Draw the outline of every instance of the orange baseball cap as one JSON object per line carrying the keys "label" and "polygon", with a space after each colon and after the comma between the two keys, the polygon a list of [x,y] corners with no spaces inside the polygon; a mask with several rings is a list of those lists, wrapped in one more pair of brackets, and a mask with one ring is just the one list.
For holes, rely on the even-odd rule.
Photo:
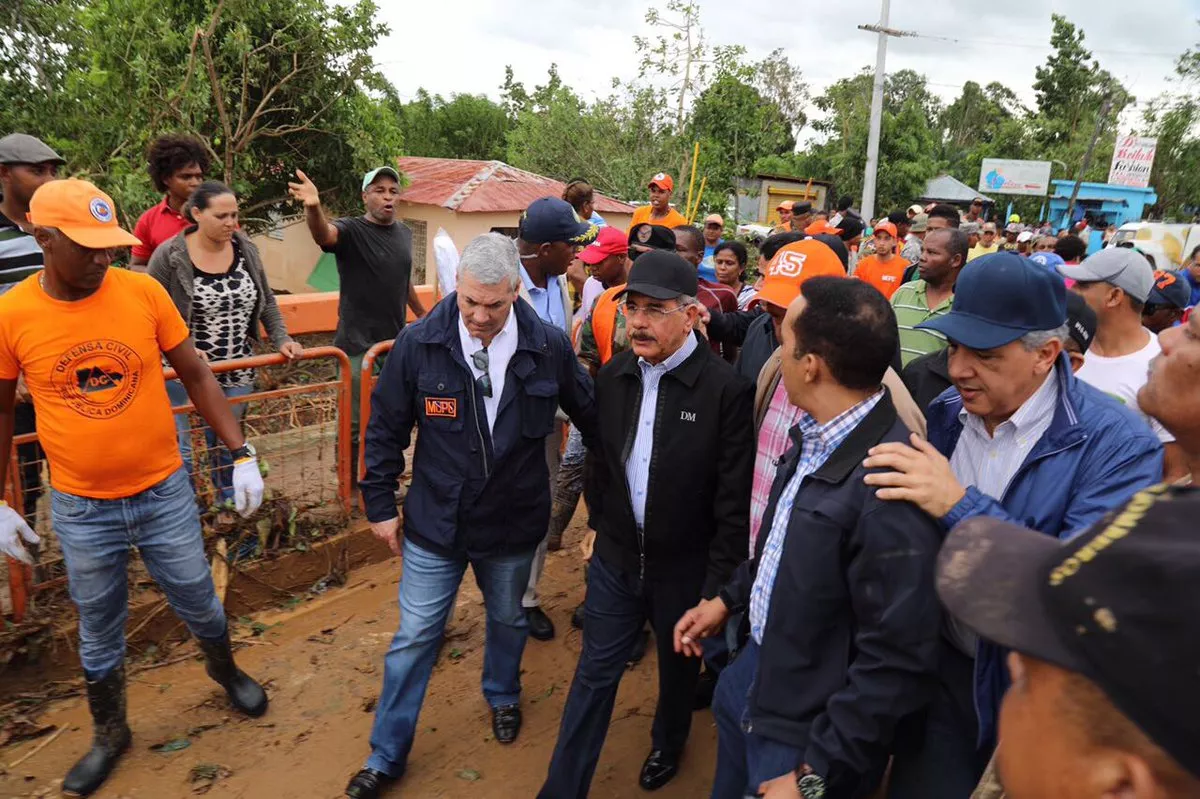
{"label": "orange baseball cap", "polygon": [[884,221],[874,226],[873,233],[886,232],[893,238],[898,238],[898,231],[895,225],[889,221]]}
{"label": "orange baseball cap", "polygon": [[841,235],[842,229],[830,225],[826,219],[818,219],[806,227],[803,232],[809,236],[813,236],[826,234],[831,235]]}
{"label": "orange baseball cap", "polygon": [[777,206],[775,210],[792,210],[795,202],[790,200],[781,201]]}
{"label": "orange baseball cap", "polygon": [[653,176],[648,186],[656,186],[661,189],[669,192],[673,191],[674,185],[673,178],[667,173],[660,172]]}
{"label": "orange baseball cap", "polygon": [[750,308],[761,302],[767,302],[786,309],[800,294],[800,288],[804,281],[814,276],[829,276],[846,277],[846,271],[838,257],[831,248],[819,241],[806,239],[783,246],[769,263],[757,296],[750,303]]}
{"label": "orange baseball cap", "polygon": [[113,200],[90,182],[76,179],[52,180],[39,187],[31,199],[27,219],[35,225],[56,228],[75,243],[90,249],[104,249],[140,245],[140,240],[122,229],[117,222]]}

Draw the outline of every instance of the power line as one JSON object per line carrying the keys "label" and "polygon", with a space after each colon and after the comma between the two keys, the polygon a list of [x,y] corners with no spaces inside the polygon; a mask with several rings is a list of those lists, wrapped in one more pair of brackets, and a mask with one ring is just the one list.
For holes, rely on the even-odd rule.
{"label": "power line", "polygon": [[[904,32],[905,37],[934,40],[963,45],[973,45],[978,44],[996,46],[1044,50],[1054,50],[1053,46],[1047,43],[1027,43],[999,40],[952,37],[916,32]],[[1100,48],[1087,48],[1093,53],[1142,57],[1152,57],[1168,59],[1174,61],[1178,56],[1155,51],[1137,51]]]}

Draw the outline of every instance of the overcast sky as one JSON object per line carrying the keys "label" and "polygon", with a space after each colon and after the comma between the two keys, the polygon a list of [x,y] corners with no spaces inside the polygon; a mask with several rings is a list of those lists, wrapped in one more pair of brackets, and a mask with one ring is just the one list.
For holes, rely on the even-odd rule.
{"label": "overcast sky", "polygon": [[[406,100],[422,86],[434,94],[481,93],[497,99],[506,64],[512,64],[517,78],[530,87],[543,81],[549,64],[556,63],[563,80],[587,98],[609,94],[612,77],[633,78],[638,66],[632,36],[652,33],[644,21],[646,3],[641,0],[604,0],[597,2],[554,0],[458,0],[449,3],[418,0],[376,0],[392,33],[375,48],[376,62]],[[952,102],[966,80],[1004,82],[1032,106],[1034,70],[1049,54],[1050,12],[1062,13],[1086,31],[1086,44],[1103,65],[1144,103],[1169,88],[1175,57],[1200,40],[1200,0],[1100,0],[1007,0],[997,3],[945,0],[892,0],[890,27],[920,33],[924,37],[889,40],[887,70],[910,69],[926,74],[932,91]],[[703,28],[712,44],[741,44],[757,59],[780,47],[802,69],[815,97],[832,82],[875,62],[876,36],[856,29],[856,25],[879,21],[879,0],[842,0],[836,3],[749,3],[732,0],[701,0]],[[748,7],[762,8],[762,14],[746,13]]]}

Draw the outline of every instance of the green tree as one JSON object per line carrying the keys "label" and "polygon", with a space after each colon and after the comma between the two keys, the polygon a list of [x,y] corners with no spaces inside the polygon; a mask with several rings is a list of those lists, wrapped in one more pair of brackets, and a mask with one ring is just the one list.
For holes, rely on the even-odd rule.
{"label": "green tree", "polygon": [[560,84],[552,89],[539,87],[537,100],[514,104],[512,90],[505,101],[521,108],[508,137],[508,162],[515,166],[562,180],[585,177],[601,192],[620,199],[640,199],[644,197],[647,177],[675,159],[680,151],[677,141],[669,132],[669,112],[661,94],[648,88],[620,93],[589,103],[584,102],[570,89]]}
{"label": "green tree", "polygon": [[[1064,16],[1054,14],[1050,44],[1054,49],[1044,65],[1035,70],[1036,113],[1031,120],[1033,157],[1043,160],[1058,159],[1067,164],[1073,179],[1080,176],[1083,180],[1102,181],[1106,179],[1121,112],[1133,99],[1120,83],[1096,61],[1084,44],[1085,34]],[[1083,157],[1097,124],[1097,115],[1107,106],[1108,110],[1101,122],[1098,144],[1087,174],[1079,175]]]}
{"label": "green tree", "polygon": [[[69,0],[41,5],[19,0],[22,14],[0,50],[0,67],[6,79],[0,89],[0,129],[26,129],[60,146],[71,171],[92,177],[112,194],[127,221],[155,199],[143,162],[145,147],[154,136],[171,130],[193,133],[210,148],[214,174],[238,190],[251,225],[255,216],[284,210],[285,182],[295,167],[305,168],[324,189],[344,189],[329,199],[357,206],[356,175],[399,154],[402,139],[393,114],[387,113],[381,98],[389,87],[374,67],[370,50],[387,28],[375,22],[376,6],[368,0],[342,6],[317,0],[182,0],[170,4],[147,0]],[[40,35],[48,41],[36,65],[14,69],[12,54]]]}
{"label": "green tree", "polygon": [[437,95],[431,96],[423,89],[419,89],[414,100],[399,109],[401,127],[404,131],[406,150],[409,155],[487,160],[500,160],[506,156],[506,136],[511,125],[505,108],[482,95],[456,94],[448,101]]}

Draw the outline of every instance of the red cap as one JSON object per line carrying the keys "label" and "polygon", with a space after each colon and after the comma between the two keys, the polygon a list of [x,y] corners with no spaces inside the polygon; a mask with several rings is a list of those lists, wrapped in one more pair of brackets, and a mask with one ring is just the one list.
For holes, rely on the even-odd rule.
{"label": "red cap", "polygon": [[786,309],[799,295],[802,283],[809,278],[820,275],[845,277],[846,273],[841,261],[830,247],[815,239],[805,239],[785,246],[778,251],[768,266],[758,293],[750,303],[750,308],[761,302],[767,302]]}
{"label": "red cap", "polygon": [[894,239],[898,238],[898,231],[895,225],[889,221],[885,221],[878,224],[874,227],[874,233],[883,232],[887,232]]}
{"label": "red cap", "polygon": [[669,192],[673,191],[674,185],[673,178],[667,173],[660,172],[655,175],[648,184],[650,186],[656,186],[661,189]]}
{"label": "red cap", "polygon": [[620,230],[611,226],[605,226],[600,229],[594,242],[580,251],[577,257],[584,263],[590,266],[595,266],[609,256],[625,254],[629,248],[625,234]]}

